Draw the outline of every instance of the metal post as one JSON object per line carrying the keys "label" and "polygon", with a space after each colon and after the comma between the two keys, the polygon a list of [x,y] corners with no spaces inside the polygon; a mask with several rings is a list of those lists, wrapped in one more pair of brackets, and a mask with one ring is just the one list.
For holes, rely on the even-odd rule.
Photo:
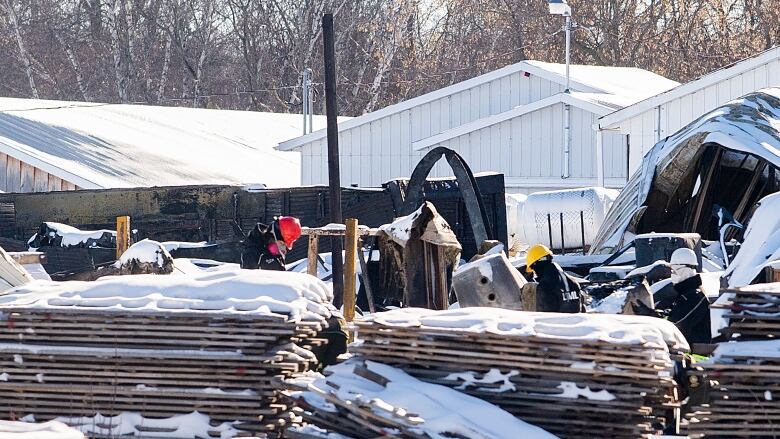
{"label": "metal post", "polygon": [[570,157],[571,135],[571,110],[569,104],[564,104],[564,149],[563,168],[564,166],[562,177],[565,179],[570,177]]}
{"label": "metal post", "polygon": [[[329,13],[323,15],[322,22],[324,50],[325,84],[328,156],[329,194],[330,223],[342,224],[342,214],[341,199],[337,118],[338,114],[336,90],[335,41],[333,23],[333,15]],[[334,305],[339,307],[343,304],[344,296],[342,248],[343,244],[341,237],[331,238]]]}
{"label": "metal post", "polygon": [[568,93],[570,92],[570,35],[572,27],[571,18],[571,14],[565,14],[565,41],[566,39],[565,48],[566,76],[566,87],[565,92]]}
{"label": "metal post", "polygon": [[[570,158],[571,136],[570,128],[571,122],[571,113],[569,104],[565,104],[564,137],[564,170],[562,178],[570,178]],[[565,35],[565,59],[566,81],[566,85],[564,93],[570,93],[570,38],[572,26],[571,15],[569,11],[565,15],[565,23],[564,27]]]}
{"label": "metal post", "polygon": [[303,135],[307,135],[310,131],[308,125],[307,127],[308,122],[309,106],[309,98],[308,100],[309,92],[309,69],[305,69],[301,74],[302,78],[302,89],[301,98],[302,104],[303,126]]}
{"label": "metal post", "polygon": [[307,83],[306,96],[307,102],[308,122],[307,126],[309,131],[309,133],[313,132],[313,115],[314,111],[313,100],[313,89],[311,85],[313,73],[311,69],[307,68],[305,71],[307,75],[308,82]]}
{"label": "metal post", "polygon": [[563,212],[560,212],[559,215],[560,220],[561,242],[561,254],[565,256],[565,240],[564,219]]}

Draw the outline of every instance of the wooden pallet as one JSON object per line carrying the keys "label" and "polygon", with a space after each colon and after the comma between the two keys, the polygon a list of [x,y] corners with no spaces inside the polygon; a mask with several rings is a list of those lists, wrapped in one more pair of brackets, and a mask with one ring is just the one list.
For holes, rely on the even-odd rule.
{"label": "wooden pallet", "polygon": [[[3,306],[1,323],[4,327],[0,334],[0,369],[4,374],[0,380],[0,418],[17,419],[30,414],[40,421],[64,417],[77,422],[79,418],[90,418],[96,415],[114,416],[126,411],[137,412],[149,419],[167,418],[196,411],[207,415],[215,423],[227,422],[249,434],[279,437],[295,417],[289,402],[281,399],[282,379],[309,370],[317,364],[314,358],[289,352],[292,346],[307,347],[322,345],[325,341],[317,336],[324,326],[320,321],[295,321],[282,316],[248,316],[226,313],[166,312],[162,311],[122,312],[100,309],[47,309]],[[150,438],[162,432],[148,431]]]}
{"label": "wooden pallet", "polygon": [[[693,406],[686,415],[685,432],[693,438],[772,438],[780,436],[780,358],[771,355],[761,356],[734,353],[722,354],[709,362],[698,365],[687,374],[710,386],[708,400]],[[732,295],[732,302],[721,306],[728,310],[729,325],[721,331],[731,341],[767,341],[780,338],[780,291],[765,291],[762,286],[751,285],[722,291]]]}
{"label": "wooden pallet", "polygon": [[[356,325],[361,342],[351,350],[365,358],[398,367],[418,379],[454,388],[497,405],[521,419],[566,439],[601,437],[634,439],[659,433],[663,427],[672,421],[672,413],[680,407],[676,384],[673,378],[674,360],[682,353],[669,351],[669,346],[655,344],[635,345],[621,345],[599,341],[575,341],[562,338],[502,335],[490,333],[475,333],[455,328],[406,327],[359,321]],[[581,389],[586,387],[595,392],[607,391],[614,399],[602,400],[566,397],[564,381]],[[467,386],[458,374],[467,371],[479,380],[497,370],[505,375],[512,373],[505,381]]]}

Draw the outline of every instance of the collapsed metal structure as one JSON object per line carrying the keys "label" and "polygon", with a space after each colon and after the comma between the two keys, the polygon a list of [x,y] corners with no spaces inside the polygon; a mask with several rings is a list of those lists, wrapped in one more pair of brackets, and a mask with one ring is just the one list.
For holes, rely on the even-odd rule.
{"label": "collapsed metal structure", "polygon": [[[754,92],[709,112],[678,132],[656,144],[646,156],[642,166],[628,182],[610,211],[595,240],[591,253],[611,253],[622,247],[637,234],[651,232],[696,232],[706,239],[718,240],[719,224],[733,219],[742,224],[749,222],[758,199],[780,190],[780,88],[770,88]],[[726,238],[739,237],[737,230],[730,230]]]}

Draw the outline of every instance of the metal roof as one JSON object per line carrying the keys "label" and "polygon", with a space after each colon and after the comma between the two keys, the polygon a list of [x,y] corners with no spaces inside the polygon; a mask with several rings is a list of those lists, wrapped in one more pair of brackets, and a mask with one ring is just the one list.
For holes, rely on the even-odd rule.
{"label": "metal roof", "polygon": [[[300,160],[298,154],[281,152],[274,149],[279,141],[302,132],[302,115],[135,105],[126,105],[5,98],[0,98],[0,151],[58,177],[84,188],[106,188],[139,187],[199,184],[263,184],[269,187],[287,187],[300,185]],[[324,116],[314,116],[315,125],[324,126]]]}

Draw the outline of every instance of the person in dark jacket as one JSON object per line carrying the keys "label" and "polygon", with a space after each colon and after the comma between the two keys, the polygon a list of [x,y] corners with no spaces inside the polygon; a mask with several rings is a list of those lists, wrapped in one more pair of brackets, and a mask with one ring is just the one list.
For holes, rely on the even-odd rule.
{"label": "person in dark jacket", "polygon": [[526,257],[526,271],[534,274],[534,279],[537,284],[537,309],[543,311],[569,313],[585,312],[585,308],[580,286],[572,277],[565,273],[561,267],[553,261],[553,254],[546,246],[539,244],[530,248]]}
{"label": "person in dark jacket", "polygon": [[275,219],[269,226],[258,222],[242,243],[241,268],[248,269],[257,269],[285,271],[285,256],[288,250],[292,249],[294,243],[301,235],[301,227],[300,222],[296,217],[283,216]]}
{"label": "person in dark jacket", "polygon": [[683,248],[677,250],[672,254],[671,263],[673,270],[671,288],[665,288],[656,295],[655,299],[656,309],[660,316],[674,323],[685,337],[689,343],[711,343],[711,332],[709,302],[706,296],[702,291],[702,280],[700,274],[696,272],[698,265],[698,259],[693,250]]}
{"label": "person in dark jacket", "polygon": [[[300,221],[294,217],[283,216],[275,219],[269,226],[258,222],[242,243],[241,268],[246,269],[254,269],[286,271],[285,262],[285,256],[288,250],[292,249],[294,243],[301,235],[301,228]],[[317,338],[323,338],[327,340],[326,344],[312,346],[310,350],[314,353],[318,360],[317,370],[319,370],[338,361],[338,356],[347,351],[348,335],[346,328],[346,322],[339,313],[335,313],[326,321],[326,327],[318,333]]]}

